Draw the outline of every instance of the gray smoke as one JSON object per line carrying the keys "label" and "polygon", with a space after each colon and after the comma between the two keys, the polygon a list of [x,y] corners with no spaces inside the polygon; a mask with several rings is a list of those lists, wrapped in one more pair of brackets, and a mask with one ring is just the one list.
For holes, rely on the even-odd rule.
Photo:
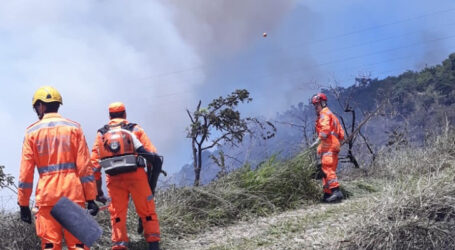
{"label": "gray smoke", "polygon": [[210,1],[188,0],[185,1],[175,0],[168,1],[162,0],[163,3],[169,5],[173,10],[173,19],[176,26],[184,39],[197,49],[200,54],[207,58],[213,58],[213,56],[225,56],[245,48],[253,41],[259,37],[265,32],[272,30],[277,27],[282,18],[295,6],[296,0],[254,0],[240,1],[220,0]]}
{"label": "gray smoke", "polygon": [[[43,85],[52,85],[60,91],[63,97],[63,105],[60,111],[64,116],[81,123],[91,148],[97,129],[108,121],[107,107],[110,102],[123,101],[126,105],[129,119],[142,125],[159,151],[166,156],[167,170],[176,171],[182,164],[179,154],[179,146],[184,147],[186,116],[184,109],[194,98],[194,87],[204,80],[204,71],[193,71],[182,74],[162,74],[201,64],[201,59],[195,50],[184,41],[172,22],[170,10],[158,2],[142,1],[131,3],[123,1],[48,1],[44,4],[25,1],[7,2],[0,7],[0,34],[3,44],[0,48],[1,67],[4,73],[0,75],[2,94],[0,112],[3,122],[0,126],[5,132],[0,137],[7,146],[0,153],[1,164],[6,165],[6,171],[18,176],[22,141],[26,127],[37,119],[31,107],[32,95],[37,88]],[[187,83],[187,77],[194,80]],[[175,97],[175,93],[184,93]]]}

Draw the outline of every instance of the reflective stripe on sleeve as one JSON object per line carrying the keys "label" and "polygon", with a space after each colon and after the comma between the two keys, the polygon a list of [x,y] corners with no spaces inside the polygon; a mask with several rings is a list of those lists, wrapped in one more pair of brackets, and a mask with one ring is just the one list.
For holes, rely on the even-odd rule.
{"label": "reflective stripe on sleeve", "polygon": [[33,183],[27,182],[20,182],[19,180],[18,187],[20,188],[29,189],[33,188]]}
{"label": "reflective stripe on sleeve", "polygon": [[42,167],[38,167],[38,170],[39,174],[40,174],[57,171],[64,170],[72,169],[76,169],[75,164],[71,162],[69,163],[64,163],[47,166]]}
{"label": "reflective stripe on sleeve", "polygon": [[323,139],[326,139],[327,138],[327,134],[323,132],[321,132],[320,135]]}
{"label": "reflective stripe on sleeve", "polygon": [[92,175],[88,176],[80,177],[80,179],[81,183],[85,183],[95,181],[95,177]]}
{"label": "reflective stripe on sleeve", "polygon": [[325,152],[320,155],[322,156],[326,156],[331,155],[334,153],[330,152]]}
{"label": "reflective stripe on sleeve", "polygon": [[329,185],[333,183],[338,182],[337,178],[329,180],[328,179],[327,185]]}

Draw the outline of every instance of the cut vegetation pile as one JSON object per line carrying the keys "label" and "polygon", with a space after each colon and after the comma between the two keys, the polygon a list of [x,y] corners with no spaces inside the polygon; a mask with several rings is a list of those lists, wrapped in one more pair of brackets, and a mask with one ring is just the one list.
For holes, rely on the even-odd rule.
{"label": "cut vegetation pile", "polygon": [[265,216],[269,214],[298,206],[303,202],[316,200],[319,196],[320,190],[318,186],[319,182],[312,179],[314,173],[313,160],[308,151],[287,162],[276,162],[274,156],[253,171],[248,165],[207,186],[195,188],[191,187],[178,189],[171,189],[158,195],[158,212],[164,237],[178,237],[187,234],[192,234],[204,231],[211,226],[217,226],[230,224],[236,221],[257,216]]}

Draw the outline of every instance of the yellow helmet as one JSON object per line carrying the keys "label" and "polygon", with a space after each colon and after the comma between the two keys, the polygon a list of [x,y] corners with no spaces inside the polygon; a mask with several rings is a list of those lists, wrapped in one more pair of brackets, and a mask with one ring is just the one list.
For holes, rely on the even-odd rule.
{"label": "yellow helmet", "polygon": [[54,88],[50,86],[42,86],[44,87],[40,87],[35,93],[33,97],[32,103],[33,107],[38,100],[39,100],[46,103],[53,102],[60,102],[58,103],[62,104],[62,98],[59,92]]}

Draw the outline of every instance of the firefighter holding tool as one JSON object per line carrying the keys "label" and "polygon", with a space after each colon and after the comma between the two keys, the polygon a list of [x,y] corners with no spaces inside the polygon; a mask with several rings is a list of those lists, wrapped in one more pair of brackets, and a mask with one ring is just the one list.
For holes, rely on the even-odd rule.
{"label": "firefighter holding tool", "polygon": [[89,249],[83,243],[66,230],[63,229],[61,224],[52,217],[51,210],[61,197],[65,197],[85,209],[85,204],[93,216],[97,214],[98,208],[94,201],[97,193],[94,175],[90,161],[90,155],[82,129],[78,123],[62,117],[57,111],[62,103],[62,96],[55,88],[48,86],[40,87],[35,93],[32,102],[33,108],[38,116],[39,120],[27,128],[23,142],[18,189],[18,203],[20,207],[21,220],[30,224],[32,220],[29,202],[33,187],[34,172],[36,166],[39,177],[35,195],[36,200],[34,209],[36,218],[35,224],[37,236],[41,238],[41,249],[61,249],[63,236],[69,249]]}

